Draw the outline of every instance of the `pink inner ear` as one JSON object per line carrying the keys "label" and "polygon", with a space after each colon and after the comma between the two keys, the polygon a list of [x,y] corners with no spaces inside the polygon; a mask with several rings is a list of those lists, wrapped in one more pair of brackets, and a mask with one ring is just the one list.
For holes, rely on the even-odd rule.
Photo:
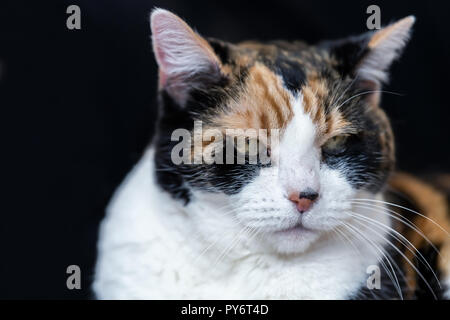
{"label": "pink inner ear", "polygon": [[172,65],[169,64],[167,60],[170,55],[166,50],[178,50],[173,44],[171,46],[167,44],[173,42],[171,32],[180,33],[185,32],[186,41],[189,41],[189,31],[179,18],[171,13],[164,11],[157,11],[160,13],[153,14],[151,23],[154,52],[159,66],[159,87],[163,88],[167,86],[171,76],[171,69]]}
{"label": "pink inner ear", "polygon": [[164,71],[166,68],[165,54],[163,50],[159,47],[154,46],[155,54],[158,62],[159,72],[159,87],[161,88],[165,86],[167,82],[167,73]]}
{"label": "pink inner ear", "polygon": [[[204,78],[216,76],[215,72],[219,73],[218,67],[219,61],[215,55],[213,50],[205,40],[191,29],[185,22],[175,15],[167,11],[161,9],[157,9],[152,13],[151,20],[151,24],[154,53],[159,66],[159,89],[163,88],[182,105],[185,101],[189,91],[193,86],[200,85]],[[201,74],[203,77],[195,78],[196,74]]]}
{"label": "pink inner ear", "polygon": [[155,48],[155,55],[157,56],[157,60],[159,63],[159,87],[162,88],[166,85],[167,81],[167,73],[162,70],[166,68],[165,57],[165,55],[163,51],[158,47]]}
{"label": "pink inner ear", "polygon": [[167,76],[160,68],[159,71],[159,87],[162,88],[166,85],[167,81]]}

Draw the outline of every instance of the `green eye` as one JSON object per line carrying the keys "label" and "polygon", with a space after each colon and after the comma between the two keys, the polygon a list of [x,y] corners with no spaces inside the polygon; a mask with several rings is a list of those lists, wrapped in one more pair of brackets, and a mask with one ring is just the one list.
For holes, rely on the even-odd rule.
{"label": "green eye", "polygon": [[347,135],[338,135],[340,136],[335,136],[329,139],[322,147],[323,152],[326,154],[335,156],[340,155],[346,151],[346,143],[349,136]]}

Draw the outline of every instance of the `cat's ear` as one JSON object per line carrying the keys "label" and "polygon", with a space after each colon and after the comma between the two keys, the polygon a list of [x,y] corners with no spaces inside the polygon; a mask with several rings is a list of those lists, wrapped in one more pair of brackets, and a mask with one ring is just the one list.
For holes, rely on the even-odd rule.
{"label": "cat's ear", "polygon": [[168,92],[176,102],[182,106],[184,105],[189,96],[189,91],[194,88],[201,88],[208,84],[216,82],[223,76],[221,72],[221,63],[214,51],[207,41],[194,31],[180,18],[176,15],[166,10],[160,9],[156,9],[151,12],[150,21],[152,36],[153,49],[159,68],[159,88]]}
{"label": "cat's ear", "polygon": [[356,78],[357,82],[372,90],[378,90],[381,86],[381,84],[387,82],[389,78],[389,69],[393,61],[398,58],[410,37],[412,27],[415,21],[415,16],[409,16],[394,23],[374,32],[369,32],[359,36],[330,42],[326,45],[330,47],[331,52],[337,59],[343,74],[349,73]]}
{"label": "cat's ear", "polygon": [[412,27],[415,21],[415,17],[409,16],[401,20],[371,34],[367,46],[368,51],[357,66],[357,73],[361,79],[382,83],[388,81],[388,70],[394,60],[398,58],[410,37]]}

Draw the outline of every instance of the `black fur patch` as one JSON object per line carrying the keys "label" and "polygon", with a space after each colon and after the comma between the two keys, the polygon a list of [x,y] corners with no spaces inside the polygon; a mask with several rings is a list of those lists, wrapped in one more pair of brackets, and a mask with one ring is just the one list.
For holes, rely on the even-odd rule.
{"label": "black fur patch", "polygon": [[[386,181],[390,171],[391,166],[385,164],[386,161],[391,161],[382,153],[381,134],[384,129],[379,123],[372,106],[368,105],[362,97],[356,98],[341,106],[342,116],[357,129],[358,133],[350,136],[346,142],[346,149],[344,153],[336,156],[323,153],[323,161],[331,168],[340,170],[351,184],[356,188],[362,188],[374,192],[378,192],[382,187]],[[342,100],[348,99],[361,91],[350,89],[347,94],[342,97]]]}
{"label": "black fur patch", "polygon": [[294,93],[298,92],[302,86],[306,81],[306,75],[301,65],[297,62],[289,59],[283,55],[278,56],[275,61],[273,68],[274,67],[276,73],[281,75],[284,83],[287,89]]}
{"label": "black fur patch", "polygon": [[194,120],[190,114],[186,109],[182,108],[163,90],[160,94],[160,103],[162,106],[162,113],[158,122],[157,131],[154,142],[156,151],[155,158],[156,173],[157,181],[160,186],[174,197],[188,203],[190,199],[190,192],[184,182],[183,176],[178,172],[177,167],[172,161],[171,156],[171,151],[177,143],[170,140],[173,131],[178,128],[185,128],[190,131],[193,126]]}
{"label": "black fur patch", "polygon": [[369,34],[363,34],[363,35],[336,40],[330,41],[325,41],[321,42],[318,46],[319,48],[324,49],[329,52],[331,56],[335,58],[338,62],[336,69],[343,77],[348,76],[354,76],[355,68],[361,60],[369,51],[367,44],[370,39]]}
{"label": "black fur patch", "polygon": [[[423,278],[416,274],[417,286],[415,292],[415,297],[420,300],[427,299],[425,300],[443,299],[443,290],[446,288],[441,288],[437,280],[442,278],[437,264],[438,260],[438,252],[434,248],[427,244],[425,247],[419,249],[419,251],[423,257],[431,267],[435,274],[436,278],[433,273],[423,261],[416,256],[414,263],[421,274],[422,274]],[[439,246],[435,247],[440,250]]]}
{"label": "black fur patch", "polygon": [[208,38],[208,41],[215,53],[219,58],[221,62],[225,64],[233,62],[230,59],[229,54],[230,54],[228,45],[224,42],[217,39],[212,38]]}
{"label": "black fur patch", "polygon": [[[219,79],[216,83],[205,89],[193,89],[190,93],[190,97],[183,107],[179,106],[164,89],[159,96],[161,96],[162,114],[158,122],[157,133],[155,137],[156,153],[155,159],[157,179],[160,186],[175,198],[183,200],[187,204],[190,200],[190,187],[213,192],[223,192],[227,194],[237,193],[242,187],[249,183],[258,172],[261,165],[241,164],[181,164],[177,165],[172,162],[171,151],[180,141],[171,141],[171,136],[173,131],[180,128],[192,131],[195,120],[204,120],[205,116],[214,112],[222,100],[235,90],[226,79]],[[246,71],[242,70],[240,74],[240,81],[245,81]]]}

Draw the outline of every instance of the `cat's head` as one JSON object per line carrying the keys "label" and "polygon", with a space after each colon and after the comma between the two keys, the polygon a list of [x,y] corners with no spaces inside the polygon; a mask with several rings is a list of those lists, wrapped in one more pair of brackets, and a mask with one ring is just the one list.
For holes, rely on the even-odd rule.
{"label": "cat's head", "polygon": [[[350,217],[346,212],[351,209],[351,199],[362,195],[375,195],[382,189],[394,165],[394,141],[389,121],[379,105],[381,85],[388,79],[388,69],[408,40],[414,17],[407,17],[382,29],[337,41],[328,41],[312,46],[299,42],[276,41],[267,43],[249,42],[234,44],[202,37],[177,16],[165,10],[155,9],[150,17],[154,52],[159,68],[159,84],[161,111],[155,142],[157,174],[159,185],[186,204],[198,200],[197,194],[220,195],[230,206],[232,219],[242,226],[257,230],[269,247],[284,253],[303,251],[322,235]],[[178,129],[193,133],[195,121],[201,121],[203,132],[213,128],[220,135],[201,139],[200,163],[179,163],[173,159],[179,142],[174,132]],[[245,137],[244,149],[231,145],[232,157],[235,161],[239,153],[244,154],[245,163],[212,163],[202,160],[209,155],[221,156],[230,151],[230,142],[237,141],[236,135],[229,139],[228,129],[268,129],[267,139]],[[247,153],[253,140],[264,146],[270,161],[262,163],[260,156],[251,164]],[[193,159],[199,151],[193,147],[195,139],[191,139],[183,152],[194,151],[186,159]]]}

